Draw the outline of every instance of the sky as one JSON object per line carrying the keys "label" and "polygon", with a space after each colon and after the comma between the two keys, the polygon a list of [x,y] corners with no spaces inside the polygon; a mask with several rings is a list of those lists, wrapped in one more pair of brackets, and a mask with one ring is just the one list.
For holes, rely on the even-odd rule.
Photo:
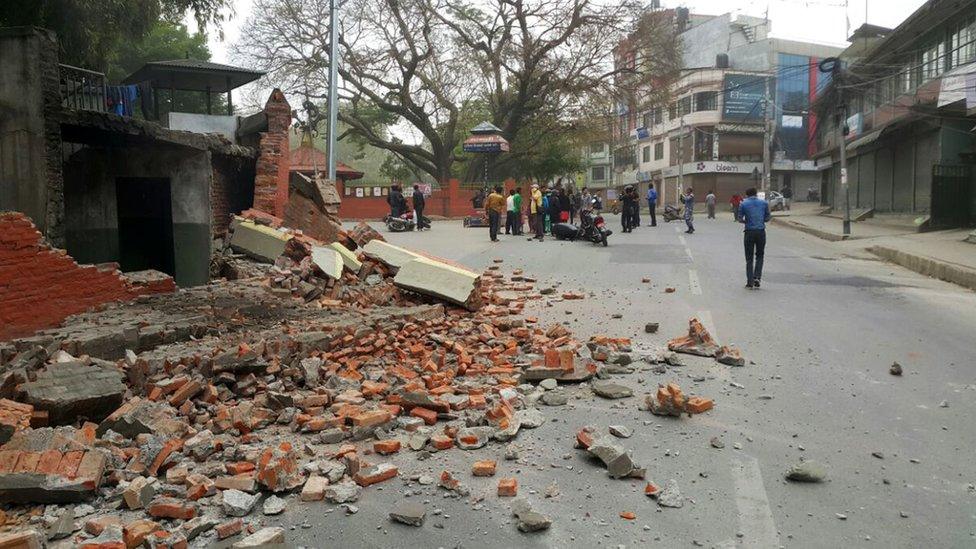
{"label": "sky", "polygon": [[[835,0],[662,0],[661,5],[669,8],[681,6],[688,7],[693,13],[718,15],[726,12],[761,17],[767,12],[772,23],[772,35],[781,38],[842,46],[846,44],[848,18],[851,32],[865,22],[865,10],[867,6],[867,22],[884,27],[895,27],[923,4],[923,0]],[[241,29],[252,10],[253,0],[234,0],[234,17],[224,25],[224,41],[219,40],[212,32],[209,43],[214,61],[227,63],[232,61],[229,55],[230,46],[239,39]],[[190,21],[191,30],[196,26]]]}

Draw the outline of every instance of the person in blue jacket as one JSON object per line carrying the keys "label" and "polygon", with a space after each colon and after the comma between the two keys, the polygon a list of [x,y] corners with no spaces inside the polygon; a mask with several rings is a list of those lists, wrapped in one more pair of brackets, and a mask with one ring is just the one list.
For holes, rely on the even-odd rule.
{"label": "person in blue jacket", "polygon": [[653,183],[650,183],[648,189],[646,197],[647,202],[649,207],[651,220],[651,226],[656,226],[656,215],[655,211],[658,194],[655,188]]}
{"label": "person in blue jacket", "polygon": [[766,236],[765,225],[771,218],[769,206],[765,200],[758,198],[756,188],[749,188],[746,192],[746,199],[739,205],[738,220],[745,225],[744,232],[744,245],[746,261],[746,271],[747,279],[746,288],[759,289],[761,280],[764,258],[764,250],[766,243]]}

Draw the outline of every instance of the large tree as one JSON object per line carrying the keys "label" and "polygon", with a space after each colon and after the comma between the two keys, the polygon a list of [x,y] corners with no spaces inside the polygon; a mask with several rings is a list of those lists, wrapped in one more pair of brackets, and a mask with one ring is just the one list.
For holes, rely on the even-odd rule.
{"label": "large tree", "polygon": [[[620,73],[629,69],[613,62],[614,47],[643,12],[628,0],[604,4],[589,0],[486,0],[471,4],[460,0],[347,0],[342,10],[340,37],[342,59],[339,65],[343,100],[351,107],[338,112],[341,119],[361,138],[375,146],[386,149],[439,180],[467,171],[469,179],[480,171],[479,156],[464,155],[459,146],[477,120],[467,120],[466,113],[482,110],[511,142],[534,148],[544,136],[551,145],[553,135],[538,131],[539,127],[558,133],[570,128],[591,97],[610,94]],[[329,63],[329,0],[256,0],[254,14],[245,27],[237,52],[249,62],[269,71],[276,85],[283,85],[287,91],[321,97],[326,89]],[[518,166],[518,153],[498,155],[493,162],[508,175]],[[374,113],[375,108],[394,116],[393,131],[362,115]],[[533,127],[531,135],[521,137],[520,132]],[[460,160],[467,170],[456,168]],[[407,140],[401,133],[414,134]]]}
{"label": "large tree", "polygon": [[101,71],[108,70],[112,58],[127,45],[139,41],[151,32],[161,19],[174,23],[181,21],[189,11],[194,15],[200,28],[219,27],[233,4],[229,0],[0,0],[0,26],[32,25],[51,29],[58,33],[63,63]]}

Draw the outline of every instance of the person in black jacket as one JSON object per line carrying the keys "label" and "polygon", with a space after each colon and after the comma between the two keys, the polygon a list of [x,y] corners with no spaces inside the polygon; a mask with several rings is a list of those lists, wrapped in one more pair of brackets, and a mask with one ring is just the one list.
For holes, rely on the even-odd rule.
{"label": "person in black jacket", "polygon": [[425,205],[425,197],[418,184],[413,185],[412,201],[415,214],[416,230],[420,231],[431,228],[425,223],[423,215]]}
{"label": "person in black jacket", "polygon": [[406,202],[398,185],[391,186],[387,201],[391,209],[391,216],[398,218],[402,216],[406,211]]}
{"label": "person in black jacket", "polygon": [[622,205],[621,212],[622,232],[627,233],[632,232],[634,225],[634,208],[637,207],[637,196],[632,186],[628,186],[623,191],[621,199]]}

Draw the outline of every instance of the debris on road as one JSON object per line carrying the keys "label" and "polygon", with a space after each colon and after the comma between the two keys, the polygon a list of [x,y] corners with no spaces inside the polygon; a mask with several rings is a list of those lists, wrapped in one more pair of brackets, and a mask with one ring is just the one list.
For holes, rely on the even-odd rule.
{"label": "debris on road", "polygon": [[903,373],[903,369],[901,365],[897,362],[893,362],[889,369],[889,373],[894,376],[901,376]]}
{"label": "debris on road", "polygon": [[426,514],[426,510],[422,504],[414,502],[401,502],[388,514],[393,521],[411,526],[418,527],[422,526],[425,520]]}
{"label": "debris on road", "polygon": [[646,396],[645,402],[649,410],[655,415],[679,417],[684,413],[691,415],[705,412],[713,408],[714,404],[711,399],[700,397],[686,397],[678,384],[669,383],[665,385],[659,385],[656,394]]}
{"label": "debris on road", "polygon": [[511,508],[513,515],[517,517],[517,528],[522,532],[536,532],[550,529],[552,522],[551,518],[536,511],[528,501],[523,498],[518,498],[513,501]]}
{"label": "debris on road", "polygon": [[719,350],[719,346],[697,318],[690,318],[689,325],[688,335],[672,339],[668,343],[668,349],[675,352],[690,354],[707,357],[714,357]]}
{"label": "debris on road", "polygon": [[786,473],[785,478],[792,481],[808,483],[818,483],[822,482],[826,479],[827,473],[826,467],[818,462],[811,460],[807,460],[799,463],[791,467]]}

